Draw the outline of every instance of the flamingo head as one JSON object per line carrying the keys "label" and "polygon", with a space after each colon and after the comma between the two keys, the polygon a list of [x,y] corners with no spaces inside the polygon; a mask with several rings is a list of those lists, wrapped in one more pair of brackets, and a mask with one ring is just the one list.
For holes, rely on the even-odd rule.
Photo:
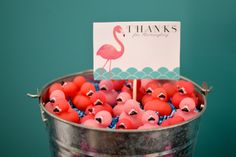
{"label": "flamingo head", "polygon": [[66,99],[58,99],[60,100],[56,100],[56,101],[52,103],[53,109],[53,113],[58,114],[59,114],[63,112],[67,112],[69,110],[70,106],[70,105],[67,101]]}
{"label": "flamingo head", "polygon": [[156,112],[152,110],[149,110],[145,111],[145,112],[142,117],[142,121],[144,124],[147,123],[153,124],[157,124],[158,120],[159,122],[159,117],[156,113]]}
{"label": "flamingo head", "polygon": [[155,98],[156,98],[162,101],[166,101],[167,103],[168,99],[167,93],[164,88],[156,88],[152,93],[152,97]]}
{"label": "flamingo head", "polygon": [[95,87],[92,83],[88,82],[85,82],[81,87],[80,92],[82,95],[91,97],[92,94],[96,91]]}
{"label": "flamingo head", "polygon": [[133,129],[133,127],[132,123],[129,119],[123,118],[124,119],[119,119],[118,123],[116,125],[116,129]]}
{"label": "flamingo head", "polygon": [[179,106],[182,111],[187,112],[193,112],[194,111],[196,106],[195,101],[191,98],[187,97],[185,98],[180,102]]}
{"label": "flamingo head", "polygon": [[152,94],[155,89],[158,88],[159,88],[159,84],[155,81],[150,81],[152,82],[147,83],[145,87],[144,88],[147,94]]}
{"label": "flamingo head", "polygon": [[114,27],[114,31],[120,33],[122,32],[122,27],[119,25],[118,25]]}
{"label": "flamingo head", "polygon": [[97,122],[105,127],[108,127],[112,121],[112,117],[110,113],[110,112],[103,110],[104,111],[100,111],[95,115],[95,119]]}
{"label": "flamingo head", "polygon": [[[129,89],[133,89],[133,80],[128,80],[126,84],[126,85]],[[139,90],[141,87],[141,80],[137,80],[137,89]]]}
{"label": "flamingo head", "polygon": [[137,100],[129,99],[131,100],[127,100],[124,105],[124,112],[125,112],[130,116],[135,116],[141,112],[141,108],[140,107],[139,102],[135,101]]}
{"label": "flamingo head", "polygon": [[103,92],[99,91],[96,91],[91,97],[90,99],[92,104],[95,106],[100,105],[104,105],[106,102],[106,98]]}
{"label": "flamingo head", "polygon": [[176,87],[177,85],[178,92],[184,95],[191,95],[194,91],[194,85],[190,82],[182,80],[180,80],[176,82]]}
{"label": "flamingo head", "polygon": [[105,91],[110,91],[114,89],[113,84],[111,80],[102,80],[99,84],[99,86],[100,90]]}
{"label": "flamingo head", "polygon": [[99,112],[105,109],[104,108],[102,105],[98,105],[94,106],[95,105],[91,105],[87,107],[85,112],[87,116],[88,115],[94,115],[94,116]]}
{"label": "flamingo head", "polygon": [[127,100],[131,99],[131,95],[129,93],[125,92],[122,92],[117,96],[116,100],[118,105],[119,104],[124,104]]}

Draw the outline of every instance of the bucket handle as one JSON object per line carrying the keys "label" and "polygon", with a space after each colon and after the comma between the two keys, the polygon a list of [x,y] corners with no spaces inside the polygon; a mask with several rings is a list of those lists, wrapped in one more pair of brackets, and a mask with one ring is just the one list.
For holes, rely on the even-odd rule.
{"label": "bucket handle", "polygon": [[199,85],[193,81],[188,79],[189,78],[186,78],[182,76],[181,77],[181,78],[187,81],[189,81],[193,83],[196,87],[200,89],[201,94],[205,95],[206,97],[208,94],[209,93],[212,91],[213,87],[211,86],[209,87],[206,82],[203,82],[201,87],[200,85]]}
{"label": "bucket handle", "polygon": [[202,86],[200,89],[202,94],[206,95],[205,96],[212,91],[213,87],[211,85],[209,88],[206,82],[204,82],[203,81]]}
{"label": "bucket handle", "polygon": [[39,94],[35,94],[27,93],[26,95],[31,98],[38,98],[39,100],[40,96]]}
{"label": "bucket handle", "polygon": [[38,87],[37,90],[36,94],[27,93],[26,95],[31,98],[38,98],[39,99],[40,98],[40,94],[38,93],[40,93]]}
{"label": "bucket handle", "polygon": [[[38,94],[39,92],[37,88],[37,94],[33,94],[29,93],[26,94],[28,97],[36,99],[34,98],[36,98],[40,99],[40,95]],[[44,112],[41,106],[40,108],[41,118],[43,122],[46,122],[47,120],[47,118],[45,118],[45,110]]]}

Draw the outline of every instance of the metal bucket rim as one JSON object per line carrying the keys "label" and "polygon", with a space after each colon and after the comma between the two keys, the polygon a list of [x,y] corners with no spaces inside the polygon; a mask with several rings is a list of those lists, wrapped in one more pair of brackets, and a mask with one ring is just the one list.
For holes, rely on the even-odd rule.
{"label": "metal bucket rim", "polygon": [[[104,132],[124,133],[132,133],[149,132],[153,132],[170,129],[177,127],[179,127],[187,124],[201,117],[201,116],[205,111],[207,106],[206,95],[199,93],[203,96],[204,102],[204,106],[200,113],[198,115],[191,119],[180,123],[178,124],[167,126],[151,129],[132,129],[126,130],[118,129],[102,128],[88,127],[84,125],[64,120],[49,112],[48,112],[44,106],[42,99],[42,96],[47,88],[52,84],[56,82],[58,82],[58,80],[60,80],[72,77],[78,75],[86,73],[91,73],[94,71],[90,69],[90,70],[81,71],[81,72],[74,73],[60,77],[57,78],[51,81],[43,86],[39,93],[39,100],[40,104],[39,104],[43,111],[44,112],[45,112],[53,118],[64,123],[85,129]],[[201,90],[200,85],[199,85],[193,81],[185,77],[181,76],[180,77],[181,79],[191,81],[194,85],[199,91]]]}

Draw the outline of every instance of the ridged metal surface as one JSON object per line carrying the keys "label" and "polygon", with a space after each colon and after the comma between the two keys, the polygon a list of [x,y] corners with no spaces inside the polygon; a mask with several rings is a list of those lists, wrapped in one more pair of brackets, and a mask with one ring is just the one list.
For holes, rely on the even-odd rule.
{"label": "ridged metal surface", "polygon": [[[40,103],[42,118],[46,125],[49,135],[49,139],[51,148],[52,156],[57,157],[82,157],[86,156],[107,157],[113,157],[125,156],[129,157],[133,156],[153,157],[191,157],[194,151],[194,147],[198,132],[200,118],[206,107],[206,100],[204,94],[198,94],[205,106],[204,108],[197,117],[189,121],[176,125],[157,129],[145,130],[133,130],[129,131],[125,130],[117,130],[105,129],[89,128],[82,125],[71,123],[58,118],[45,110],[43,103],[46,99],[47,88],[54,81],[44,87],[40,95]],[[78,73],[55,80],[55,81],[70,80],[76,75],[83,75],[92,81],[92,71],[85,71],[87,72]],[[195,84],[196,89],[200,91],[199,86]]]}

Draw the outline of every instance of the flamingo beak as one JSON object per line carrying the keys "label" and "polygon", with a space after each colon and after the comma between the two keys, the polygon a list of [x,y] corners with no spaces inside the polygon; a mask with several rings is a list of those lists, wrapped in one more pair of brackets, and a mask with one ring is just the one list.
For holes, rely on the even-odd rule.
{"label": "flamingo beak", "polygon": [[137,111],[136,112],[133,108],[129,113],[129,115],[137,115],[138,114]]}
{"label": "flamingo beak", "polygon": [[61,110],[57,105],[53,110],[53,112],[58,113],[62,112],[61,111]]}
{"label": "flamingo beak", "polygon": [[106,91],[107,89],[107,87],[105,85],[101,87],[100,90]]}
{"label": "flamingo beak", "polygon": [[179,88],[178,91],[179,92],[182,94],[186,94],[186,92],[184,88],[182,87],[183,88]]}
{"label": "flamingo beak", "polygon": [[159,98],[162,100],[163,100],[167,97],[162,93],[160,93],[158,97]]}
{"label": "flamingo beak", "polygon": [[147,94],[151,94],[153,92],[151,88],[148,88],[146,91]]}
{"label": "flamingo beak", "polygon": [[122,102],[123,101],[122,98],[117,98],[116,102],[117,101],[118,102]]}
{"label": "flamingo beak", "polygon": [[88,96],[92,96],[94,92],[91,90],[85,94]]}
{"label": "flamingo beak", "polygon": [[118,129],[126,129],[126,127],[122,122],[118,127]]}
{"label": "flamingo beak", "polygon": [[124,36],[122,37],[125,37],[125,32],[121,29],[120,33]]}
{"label": "flamingo beak", "polygon": [[155,121],[155,118],[151,116],[148,118],[148,121]]}
{"label": "flamingo beak", "polygon": [[95,105],[102,105],[104,103],[99,99],[97,99],[94,104]]}
{"label": "flamingo beak", "polygon": [[89,108],[88,110],[91,114],[93,112],[93,108]]}
{"label": "flamingo beak", "polygon": [[188,107],[186,106],[183,107],[185,108],[180,109],[185,112],[189,112],[190,111]]}
{"label": "flamingo beak", "polygon": [[131,84],[127,84],[126,86],[130,89],[132,88]]}
{"label": "flamingo beak", "polygon": [[94,119],[100,123],[102,123],[102,118],[100,117]]}
{"label": "flamingo beak", "polygon": [[48,101],[51,103],[55,103],[55,98],[53,98]]}

